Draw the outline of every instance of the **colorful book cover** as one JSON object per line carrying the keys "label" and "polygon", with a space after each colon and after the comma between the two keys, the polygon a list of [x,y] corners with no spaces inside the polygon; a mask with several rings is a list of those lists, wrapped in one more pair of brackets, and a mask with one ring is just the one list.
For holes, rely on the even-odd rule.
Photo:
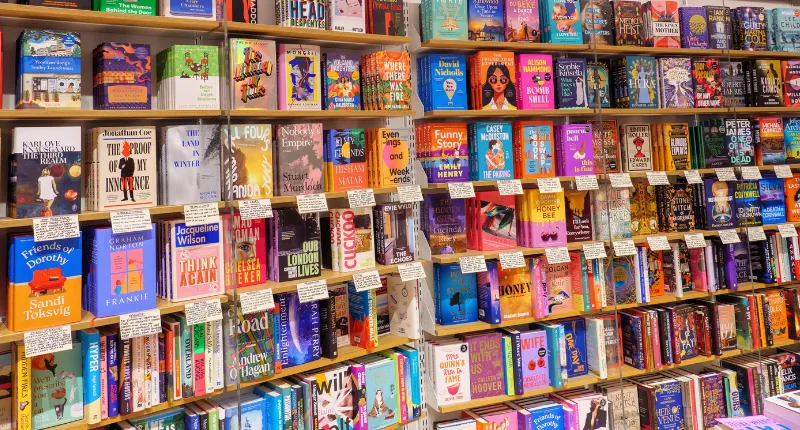
{"label": "colorful book cover", "polygon": [[310,124],[285,124],[277,127],[277,144],[275,150],[276,177],[274,194],[281,196],[318,193],[324,191],[324,168],[322,124],[314,123]]}
{"label": "colorful book cover", "polygon": [[423,38],[425,41],[430,40],[468,40],[467,0],[433,0],[423,3],[423,16],[431,16],[423,28]]}
{"label": "colorful book cover", "polygon": [[603,240],[629,238],[632,235],[630,227],[631,218],[630,197],[629,189],[620,189],[603,187],[598,190],[593,192],[593,222],[596,240]]}
{"label": "colorful book cover", "polygon": [[[514,158],[521,159],[518,163],[517,176],[521,178],[528,178],[554,176],[555,172],[554,167],[554,154],[553,150],[554,140],[554,127],[552,121],[526,121],[519,123],[515,123],[515,127],[519,127],[519,132],[515,132],[515,136],[518,135],[516,142],[523,141],[514,145],[514,150],[522,152]],[[800,159],[800,153],[797,158]],[[798,143],[800,146],[800,139]]]}
{"label": "colorful book cover", "polygon": [[385,110],[410,110],[412,102],[411,71],[410,58],[409,53],[405,51],[401,52],[381,51],[375,54],[377,57],[375,61],[377,65],[373,84],[377,86],[377,91],[373,96],[377,96],[380,109]]}
{"label": "colorful book cover", "polygon": [[[405,8],[404,2],[397,0],[374,0],[368,3],[367,26],[367,33],[394,36],[406,36],[406,26],[401,24],[404,20]],[[457,1],[455,7],[462,7],[464,10],[461,16],[466,24],[466,7],[463,2]],[[446,31],[445,28],[450,29],[450,25],[443,23],[440,31]],[[466,40],[466,25],[463,25],[464,36],[461,40]]]}
{"label": "colorful book cover", "polygon": [[693,211],[694,204],[692,196],[693,192],[693,187],[685,183],[678,183],[666,186],[666,195],[668,204],[667,209],[667,215],[669,231],[673,231],[684,232],[693,230],[695,225]]}
{"label": "colorful book cover", "polygon": [[221,127],[224,143],[230,142],[231,151],[230,178],[231,187],[234,200],[271,198],[273,194],[273,143],[272,126],[268,124],[231,124],[230,127]]}
{"label": "colorful book cover", "polygon": [[658,83],[660,91],[661,108],[693,108],[695,103],[694,96],[694,88],[692,78],[691,58],[657,58],[659,73]]}
{"label": "colorful book cover", "polygon": [[689,140],[689,127],[687,123],[662,123],[663,134],[662,138],[666,157],[665,169],[669,171],[691,169],[690,149]]}
{"label": "colorful book cover", "polygon": [[778,107],[783,106],[783,86],[780,60],[768,60],[758,59],[753,61],[751,71],[753,83],[753,91],[751,97],[753,100],[753,105],[759,107]]}
{"label": "colorful book cover", "polygon": [[501,321],[510,321],[516,319],[524,319],[532,317],[532,307],[530,265],[529,260],[526,260],[524,267],[504,269],[498,266],[498,278],[500,293],[500,299]]}
{"label": "colorful book cover", "polygon": [[502,334],[498,332],[491,333],[466,335],[463,340],[468,344],[470,364],[471,396],[473,400],[488,397],[505,395],[503,360]]}
{"label": "colorful book cover", "polygon": [[655,186],[650,185],[648,181],[636,178],[631,181],[633,186],[630,196],[631,228],[632,235],[643,235],[657,233],[658,231],[656,192]]}
{"label": "colorful book cover", "polygon": [[623,171],[628,172],[645,171],[649,171],[653,170],[653,164],[651,140],[650,129],[650,125],[635,125],[627,124],[621,126],[622,143],[623,153]]}
{"label": "colorful book cover", "polygon": [[661,1],[653,0],[643,4],[643,8],[644,24],[643,28],[645,41],[646,46],[665,48],[680,48],[680,21],[678,1]]}
{"label": "colorful book cover", "polygon": [[283,110],[320,110],[322,99],[321,92],[326,90],[322,87],[321,76],[321,58],[319,46],[287,44],[279,44],[277,48],[278,58],[278,109]]}
{"label": "colorful book cover", "polygon": [[504,0],[468,0],[469,34],[469,40],[501,42],[505,41],[504,18]]}
{"label": "colorful book cover", "polygon": [[534,0],[506,0],[505,5],[505,40],[509,42],[516,42],[537,43],[541,41],[540,23],[539,16],[540,11],[538,1]]}
{"label": "colorful book cover", "polygon": [[681,36],[681,48],[709,49],[708,23],[706,11],[703,6],[698,6],[694,7],[688,6],[684,6],[679,8]]}
{"label": "colorful book cover", "polygon": [[658,428],[663,429],[677,430],[682,428],[685,421],[684,414],[684,402],[682,392],[681,382],[673,379],[651,384],[654,386],[654,396],[653,401],[654,407],[654,414]]}
{"label": "colorful book cover", "polygon": [[607,61],[600,60],[598,61],[591,61],[587,62],[588,95],[589,99],[588,103],[589,107],[611,107],[611,103],[610,96],[611,92],[610,85],[609,65]]}
{"label": "colorful book cover", "polygon": [[294,281],[301,279],[318,276],[321,272],[320,253],[321,233],[318,213],[310,213],[300,214],[296,208],[283,208],[273,211],[273,218],[269,218],[267,228],[271,242],[269,246],[271,264],[268,265],[270,280],[279,282]]}
{"label": "colorful book cover", "polygon": [[94,65],[93,88],[93,102],[95,110],[149,110],[151,106],[151,68],[150,45],[146,44],[127,44],[106,42],[99,45],[93,52]]}
{"label": "colorful book cover", "polygon": [[324,157],[326,191],[337,192],[367,188],[367,158],[364,129],[358,128],[346,129],[327,130]]}
{"label": "colorful book cover", "polygon": [[23,30],[17,41],[18,52],[16,109],[64,108],[81,109],[81,47],[80,34],[75,32],[52,30]]}
{"label": "colorful book cover", "polygon": [[782,60],[781,64],[783,84],[783,106],[788,107],[793,107],[800,106],[800,60]]}
{"label": "colorful book cover", "polygon": [[502,196],[497,191],[476,192],[476,198],[467,202],[473,212],[468,218],[468,226],[474,227],[474,237],[480,244],[480,249],[484,250],[493,249],[509,249],[516,246],[517,234],[516,219],[518,215],[515,206],[515,200],[513,196]]}
{"label": "colorful book cover", "polygon": [[[379,160],[379,168],[375,179],[378,185],[372,186],[393,186],[410,185],[412,181],[412,170],[414,165],[410,148],[411,143],[410,131],[406,129],[397,130],[384,128],[371,130],[378,139],[377,145],[380,155]],[[467,156],[467,146],[465,140],[464,146],[459,146],[457,155]],[[457,170],[464,173],[463,179],[467,177],[467,162],[462,165],[458,165]],[[466,136],[466,130],[463,135]]]}
{"label": "colorful book cover", "polygon": [[733,14],[733,32],[737,50],[738,49],[753,51],[767,51],[766,10],[762,7],[738,7],[732,10]]}
{"label": "colorful book cover", "polygon": [[385,203],[374,206],[373,217],[375,225],[376,239],[375,245],[377,262],[384,265],[389,265],[409,262],[414,260],[416,243],[414,229],[415,220],[412,214],[413,203]]}
{"label": "colorful book cover", "polygon": [[365,2],[349,2],[342,0],[336,0],[330,2],[327,6],[328,15],[326,18],[328,21],[327,28],[334,31],[350,32],[363,34],[367,32],[366,11]]}
{"label": "colorful book cover", "polygon": [[453,124],[443,123],[441,124],[427,124],[430,128],[431,144],[428,148],[429,165],[428,174],[428,180],[433,183],[456,182],[466,181],[469,177],[468,138],[467,124]]}
{"label": "colorful book cover", "polygon": [[514,178],[514,167],[512,159],[512,128],[510,123],[496,122],[478,122],[470,125],[470,180],[505,180]]}
{"label": "colorful book cover", "polygon": [[700,389],[703,394],[702,399],[703,425],[707,428],[714,427],[717,423],[716,419],[722,417],[726,417],[726,390],[723,381],[723,375],[715,372],[700,374]]}
{"label": "colorful book cover", "polygon": [[800,221],[800,177],[794,175],[793,177],[784,179],[784,189],[786,212],[787,221]]}
{"label": "colorful book cover", "polygon": [[[519,87],[519,91],[517,92],[519,109],[527,110],[548,109],[555,109],[555,94],[552,56],[547,54],[519,54],[517,57],[517,80]],[[527,0],[508,0],[510,2],[525,1]]]}
{"label": "colorful book cover", "polygon": [[594,161],[594,150],[592,128],[591,124],[565,124],[557,127],[556,145],[558,165],[557,166],[557,174],[560,176],[577,176],[594,174],[595,170]]}
{"label": "colorful book cover", "polygon": [[567,370],[568,378],[572,378],[588,374],[587,352],[586,345],[586,321],[582,317],[557,321],[557,323],[564,327],[567,362]]}
{"label": "colorful book cover", "polygon": [[470,79],[473,91],[472,101],[475,109],[492,110],[517,110],[517,80],[516,63],[513,52],[487,51],[481,51],[469,57],[472,64],[470,72]]}
{"label": "colorful book cover", "polygon": [[570,274],[570,263],[545,264],[546,274],[542,277],[546,277],[547,297],[548,313],[551,315],[561,313],[570,312],[574,310],[573,302],[574,303],[572,287],[572,280]]}
{"label": "colorful book cover", "polygon": [[426,79],[430,86],[427,90],[432,101],[432,105],[429,110],[463,110],[467,108],[468,103],[467,99],[468,89],[467,74],[466,70],[467,64],[466,56],[462,54],[430,54],[425,56],[427,65],[425,71],[427,75]]}
{"label": "colorful book cover", "polygon": [[433,377],[433,385],[436,403],[440,406],[451,404],[459,404],[471,401],[470,388],[471,382],[469,368],[469,348],[465,342],[450,342],[445,344],[431,344],[432,362],[435,369],[441,369],[441,371],[435,371]]}
{"label": "colorful book cover", "polygon": [[276,53],[276,46],[274,41],[269,40],[232,38],[230,42],[230,50],[232,74],[232,91],[233,109],[260,109],[275,110],[277,106],[276,88],[277,84]]}
{"label": "colorful book cover", "polygon": [[730,8],[726,6],[705,6],[708,26],[709,48],[714,49],[721,49],[725,50],[730,49],[732,45],[731,41],[732,39],[731,12]]}
{"label": "colorful book cover", "polygon": [[[220,64],[219,47],[215,45],[210,46],[196,45],[174,45],[156,54],[156,75],[159,87],[159,103],[161,109],[220,109],[221,104],[220,81]],[[194,2],[194,6],[203,2]]]}
{"label": "colorful book cover", "polygon": [[238,377],[241,382],[257,380],[276,374],[275,351],[275,341],[277,337],[274,311],[261,311],[243,315],[232,307],[225,310],[223,314],[225,319],[226,335],[235,348],[226,352],[226,385],[236,383],[236,371],[238,367]]}
{"label": "colorful book cover", "polygon": [[701,123],[701,139],[705,155],[705,168],[722,167],[731,166],[729,154],[729,149],[727,145],[725,134],[724,119],[717,119],[715,120],[706,120]]}
{"label": "colorful book cover", "polygon": [[658,91],[658,83],[656,67],[656,61],[654,57],[640,56],[629,56],[625,58],[626,70],[626,76],[628,84],[629,104],[629,108],[659,108]]}
{"label": "colorful book cover", "polygon": [[584,38],[584,42],[591,46],[602,45],[614,45],[614,35],[613,8],[611,0],[581,0],[580,4],[581,12],[581,19]]}
{"label": "colorful book cover", "polygon": [[[626,256],[622,257],[612,257],[611,269],[607,273],[609,286],[614,289],[614,296],[617,304],[636,303],[636,296],[637,292],[635,278],[635,265],[634,256]],[[612,291],[609,289],[609,293]]]}
{"label": "colorful book cover", "polygon": [[392,394],[398,388],[396,363],[388,359],[377,360],[373,362],[367,362],[368,357],[363,358],[365,368],[367,416],[368,430],[377,430],[382,429],[398,422],[400,412],[398,407],[399,395]]}
{"label": "colorful book cover", "polygon": [[189,227],[182,221],[166,221],[170,243],[169,269],[172,274],[172,279],[167,279],[168,285],[167,292],[170,300],[180,301],[220,294],[224,289],[224,267],[221,263],[224,257],[221,222],[200,225]]}
{"label": "colorful book cover", "polygon": [[566,223],[565,204],[563,191],[555,193],[542,193],[537,189],[525,189],[525,197],[529,204],[533,214],[531,224],[533,235],[533,247],[547,247],[564,246],[567,242]]}
{"label": "colorful book cover", "polygon": [[440,264],[435,266],[436,280],[435,284],[436,312],[436,319],[438,324],[447,325],[478,321],[478,297],[476,274],[461,274],[460,264]]}
{"label": "colorful book cover", "polygon": [[714,58],[697,58],[692,60],[692,73],[694,85],[695,107],[700,108],[717,108],[723,106],[723,99],[720,63],[718,59]]}
{"label": "colorful book cover", "polygon": [[323,57],[325,80],[324,105],[326,110],[339,110],[352,111],[361,109],[361,79],[359,70],[360,62],[360,56],[356,54],[336,53],[326,52]]}
{"label": "colorful book cover", "polygon": [[378,346],[377,297],[377,289],[357,291],[353,282],[348,282],[347,285],[348,290],[347,294],[350,329],[350,345],[369,350],[371,350]]}
{"label": "colorful book cover", "polygon": [[758,181],[758,186],[761,203],[761,208],[762,222],[765,224],[776,224],[786,222],[786,208],[784,202],[784,192],[783,179],[772,177],[765,177]]}
{"label": "colorful book cover", "polygon": [[156,127],[103,127],[90,130],[89,143],[91,147],[91,153],[86,161],[92,165],[92,176],[85,185],[88,196],[88,209],[100,211],[151,207],[157,205],[157,160]]}
{"label": "colorful book cover", "polygon": [[425,194],[423,198],[422,211],[422,229],[428,240],[432,255],[462,253],[467,250],[466,226],[466,214],[465,199],[452,199],[446,194]]}
{"label": "colorful book cover", "polygon": [[546,0],[542,2],[540,14],[542,21],[542,30],[544,37],[542,41],[546,43],[563,44],[578,44],[583,42],[583,36],[581,26],[581,15],[580,4],[578,0]]}
{"label": "colorful book cover", "polygon": [[617,123],[615,120],[593,121],[591,120],[587,122],[592,126],[595,161],[595,174],[617,173],[621,172],[620,146]]}
{"label": "colorful book cover", "polygon": [[564,58],[555,60],[556,80],[556,100],[558,109],[575,109],[588,107],[588,100],[586,82],[586,70],[587,64],[586,59],[580,58]]}
{"label": "colorful book cover", "polygon": [[73,341],[72,349],[55,353],[42,355],[31,358],[31,368],[32,426],[32,430],[40,430],[60,425],[68,424],[84,418],[84,383],[83,379],[81,346],[79,342]]}
{"label": "colorful book cover", "polygon": [[637,315],[625,312],[619,313],[620,321],[620,327],[623,350],[623,362],[627,365],[640,370],[646,370],[645,345],[645,338],[648,334],[645,327],[644,316]]}
{"label": "colorful book cover", "polygon": [[548,347],[546,332],[543,330],[532,330],[530,331],[523,331],[520,336],[521,344],[521,358],[523,381],[523,391],[526,392],[541,388],[550,386],[549,369],[548,363],[549,357],[552,353]]}
{"label": "colorful book cover", "polygon": [[576,190],[565,190],[564,194],[565,196],[566,231],[568,243],[588,241],[592,240],[591,203],[591,199],[590,192],[586,190],[582,191]]}
{"label": "colorful book cover", "polygon": [[621,46],[644,46],[643,31],[643,23],[642,2],[631,0],[618,0],[613,2],[614,8],[615,32],[615,37],[616,45]]}
{"label": "colorful book cover", "polygon": [[319,359],[321,351],[320,347],[319,314],[319,302],[315,301],[300,303],[297,292],[277,294],[274,301],[279,304],[279,311],[280,329],[278,335],[278,341],[283,368],[304,364]]}
{"label": "colorful book cover", "polygon": [[487,265],[487,271],[476,274],[478,289],[478,319],[489,324],[501,324],[502,318],[500,304],[500,294],[498,274],[498,262],[490,261],[486,263]]}
{"label": "colorful book cover", "polygon": [[759,189],[758,181],[738,181],[735,186],[735,190],[734,194],[735,200],[737,227],[759,226],[762,225],[762,212]]}
{"label": "colorful book cover", "polygon": [[786,162],[790,164],[795,164],[800,163],[800,118],[784,118],[784,139]]}
{"label": "colorful book cover", "polygon": [[264,219],[251,219],[243,220],[238,212],[233,215],[233,226],[230,222],[231,214],[223,214],[222,217],[225,239],[226,284],[228,288],[250,286],[264,283],[267,279],[267,256],[266,223]]}
{"label": "colorful book cover", "polygon": [[751,119],[741,118],[727,118],[724,120],[725,140],[727,146],[730,159],[730,165],[737,166],[752,166],[755,162],[755,153],[753,145],[753,131]]}
{"label": "colorful book cover", "polygon": [[706,217],[706,229],[714,230],[721,229],[728,229],[736,226],[734,192],[734,183],[731,182],[719,181],[715,178],[704,178]]}
{"label": "colorful book cover", "polygon": [[730,107],[734,106],[738,107],[742,107],[746,106],[746,99],[751,91],[747,90],[746,85],[744,66],[742,62],[728,61],[730,62],[720,62],[720,75],[722,86],[723,106]]}

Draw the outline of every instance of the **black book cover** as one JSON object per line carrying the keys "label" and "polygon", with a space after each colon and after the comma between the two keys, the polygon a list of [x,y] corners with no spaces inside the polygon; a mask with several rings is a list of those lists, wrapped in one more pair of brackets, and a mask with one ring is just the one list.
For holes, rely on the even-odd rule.
{"label": "black book cover", "polygon": [[640,2],[632,0],[619,0],[614,2],[615,41],[617,46],[644,46],[643,31],[643,16],[642,5]]}
{"label": "black book cover", "polygon": [[334,359],[338,357],[338,344],[336,326],[336,319],[335,302],[330,298],[320,301],[319,305],[320,315],[320,329],[321,351],[321,357],[330,359]]}
{"label": "black book cover", "polygon": [[371,21],[369,24],[373,34],[396,36],[405,36],[404,9],[404,2],[400,0],[370,0],[369,4],[371,9],[370,17]]}
{"label": "black book cover", "polygon": [[731,45],[730,40],[732,39],[731,12],[730,8],[725,6],[705,6],[707,16],[707,20],[709,39],[709,45],[710,49],[730,49]]}
{"label": "black book cover", "polygon": [[752,62],[754,106],[759,107],[778,107],[782,106],[782,86],[780,60],[761,60],[759,59]]}

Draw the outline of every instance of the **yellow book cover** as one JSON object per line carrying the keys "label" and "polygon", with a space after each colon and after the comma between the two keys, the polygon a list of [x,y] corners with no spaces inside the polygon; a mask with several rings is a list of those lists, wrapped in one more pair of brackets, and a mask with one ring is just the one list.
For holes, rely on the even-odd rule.
{"label": "yellow book cover", "polygon": [[784,292],[783,290],[771,290],[766,293],[768,299],[770,314],[772,322],[772,326],[771,328],[774,342],[789,340],[787,312],[785,303]]}
{"label": "yellow book cover", "polygon": [[31,378],[31,359],[25,357],[25,348],[23,342],[18,342],[13,344],[14,374],[13,372],[12,397],[14,400],[14,406],[12,409],[12,428],[19,430],[32,430],[32,410],[33,408]]}
{"label": "yellow book cover", "polygon": [[662,125],[662,132],[659,139],[662,140],[662,145],[664,149],[666,164],[663,169],[669,171],[690,169],[691,165],[689,146],[689,127],[687,123],[666,123]]}
{"label": "yellow book cover", "polygon": [[[239,124],[230,126],[230,143],[232,158],[230,169],[232,188],[232,198],[236,200],[269,198],[273,196],[273,161],[272,128],[270,124]],[[228,127],[221,127],[223,135],[223,142],[228,142]]]}
{"label": "yellow book cover", "polygon": [[526,258],[524,267],[507,269],[502,269],[498,264],[498,276],[500,295],[500,301],[501,319],[503,322],[517,319],[530,318],[532,314],[531,280],[530,273],[530,262]]}

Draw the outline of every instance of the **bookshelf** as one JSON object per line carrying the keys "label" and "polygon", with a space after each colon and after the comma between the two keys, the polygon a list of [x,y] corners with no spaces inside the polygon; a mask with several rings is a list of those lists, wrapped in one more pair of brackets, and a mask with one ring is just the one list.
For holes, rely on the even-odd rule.
{"label": "bookshelf", "polygon": [[800,107],[777,107],[773,108],[751,107],[722,107],[720,108],[601,108],[577,109],[527,110],[436,110],[425,112],[422,119],[436,119],[459,118],[469,119],[476,118],[494,118],[525,119],[533,120],[539,118],[588,117],[593,120],[599,120],[602,115],[603,119],[622,117],[710,115],[724,114],[729,115],[795,115],[800,113]]}
{"label": "bookshelf", "polygon": [[227,30],[231,37],[239,37],[239,35],[247,35],[267,37],[274,39],[284,39],[289,41],[300,40],[312,41],[316,44],[327,45],[331,44],[348,45],[377,45],[400,46],[411,42],[411,36],[393,36],[369,34],[363,34],[326,30],[293,28],[262,24],[253,24],[234,22],[227,22]]}
{"label": "bookshelf", "polygon": [[325,280],[328,285],[347,282],[352,280],[354,274],[375,271],[382,275],[397,272],[397,265],[384,265],[376,264],[376,268],[351,272],[337,272],[327,269],[323,269],[320,276],[291,281],[281,282],[268,281],[260,284],[244,287],[240,287],[236,289],[237,296],[243,293],[259,290],[267,289],[271,289],[274,294],[296,291],[298,283],[307,282],[318,280]]}
{"label": "bookshelf", "polygon": [[226,390],[217,390],[214,392],[186,399],[180,399],[166,402],[147,409],[123,416],[119,415],[115,417],[103,420],[99,423],[88,426],[85,428],[99,428],[116,423],[121,421],[149,415],[175,407],[216,396],[221,394]]}

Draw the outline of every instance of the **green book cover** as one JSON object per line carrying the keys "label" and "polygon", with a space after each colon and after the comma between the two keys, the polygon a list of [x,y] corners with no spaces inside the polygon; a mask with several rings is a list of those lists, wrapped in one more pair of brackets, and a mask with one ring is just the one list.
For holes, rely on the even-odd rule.
{"label": "green book cover", "polygon": [[175,45],[157,54],[157,77],[161,87],[158,97],[162,97],[161,92],[166,89],[166,99],[161,103],[169,103],[161,107],[177,110],[184,109],[220,109],[220,79],[219,54],[217,46],[190,45]]}
{"label": "green book cover", "polygon": [[423,8],[427,9],[423,13],[424,25],[428,31],[425,31],[425,40],[433,39],[438,40],[468,40],[467,5],[466,0],[430,0],[423,2]]}
{"label": "green book cover", "polygon": [[71,350],[42,355],[31,358],[31,373],[33,405],[32,426],[33,430],[44,429],[77,421],[83,419],[84,414],[83,399],[83,380],[81,346],[80,342],[74,341]]}
{"label": "green book cover", "polygon": [[93,10],[113,13],[139,15],[142,16],[157,16],[156,7],[157,5],[156,0],[93,0]]}

